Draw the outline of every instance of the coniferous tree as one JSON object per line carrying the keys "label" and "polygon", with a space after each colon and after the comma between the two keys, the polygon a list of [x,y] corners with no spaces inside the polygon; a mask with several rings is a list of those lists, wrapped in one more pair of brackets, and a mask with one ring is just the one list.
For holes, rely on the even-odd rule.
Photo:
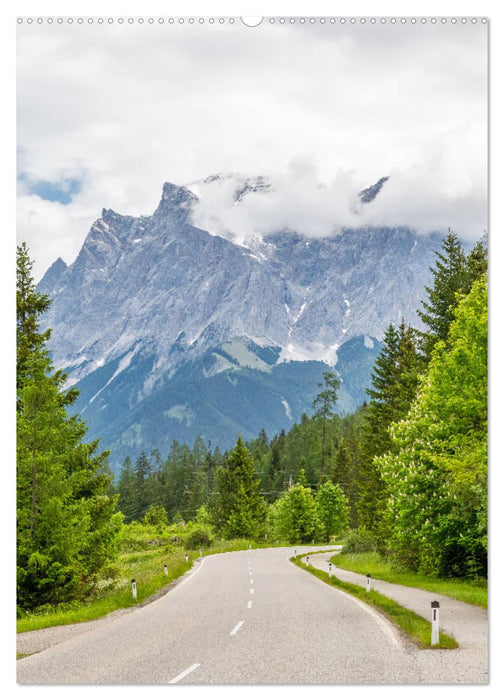
{"label": "coniferous tree", "polygon": [[440,340],[447,341],[449,329],[453,320],[460,295],[468,294],[475,280],[487,271],[487,262],[488,256],[486,235],[475,244],[469,255],[465,254],[461,242],[450,229],[447,235],[443,240],[441,251],[436,253],[437,258],[434,267],[430,269],[433,274],[432,287],[426,287],[427,300],[421,302],[424,310],[418,310],[418,315],[428,329],[420,334],[422,339],[421,348],[428,362],[435,344]]}
{"label": "coniferous tree", "polygon": [[316,410],[314,415],[321,421],[322,427],[321,435],[322,437],[321,462],[321,476],[325,475],[327,440],[327,427],[329,419],[334,415],[334,408],[337,401],[337,391],[340,385],[340,381],[334,372],[326,370],[323,374],[323,381],[318,383],[318,386],[321,390],[314,400],[312,405]]}
{"label": "coniferous tree", "polygon": [[136,501],[137,511],[135,519],[139,520],[142,518],[150,504],[149,491],[149,481],[152,471],[152,466],[146,454],[142,451],[140,455],[136,459],[133,470],[135,477]]}
{"label": "coniferous tree", "polygon": [[31,272],[32,267],[27,248],[24,244],[17,251],[17,562],[18,603],[22,607],[32,608],[45,603],[54,603],[66,600],[87,590],[113,555],[115,538],[122,519],[115,511],[115,498],[110,496],[110,477],[106,468],[107,453],[96,454],[98,440],[86,445],[81,442],[88,428],[78,416],[68,417],[67,410],[78,394],[74,389],[64,390],[65,374],[53,370],[46,347],[49,331],[41,332],[39,326],[40,315],[49,307],[48,298],[38,294]]}
{"label": "coniferous tree", "polygon": [[351,474],[351,457],[344,438],[342,437],[339,441],[336,451],[333,456],[331,464],[331,478],[334,484],[338,484],[346,494],[350,490]]}
{"label": "coniferous tree", "polygon": [[371,399],[365,411],[365,419],[363,427],[360,454],[360,492],[357,507],[360,524],[370,531],[384,539],[385,533],[381,531],[384,521],[386,494],[385,485],[374,459],[392,449],[392,442],[389,432],[390,425],[405,416],[414,398],[419,379],[422,363],[416,347],[416,332],[403,321],[397,329],[390,325],[385,334],[383,348],[375,363],[371,379],[371,388],[366,390]]}
{"label": "coniferous tree", "polygon": [[128,523],[135,519],[139,516],[139,512],[137,500],[137,483],[132,463],[129,456],[124,459],[119,478],[118,487],[119,498],[118,501],[118,509],[123,513],[125,520]]}
{"label": "coniferous tree", "polygon": [[213,523],[218,531],[227,538],[242,537],[255,537],[262,533],[265,525],[266,505],[260,494],[259,481],[256,477],[252,457],[239,436],[235,447],[229,454],[223,467],[217,469],[216,480],[218,492],[211,506],[211,515]]}

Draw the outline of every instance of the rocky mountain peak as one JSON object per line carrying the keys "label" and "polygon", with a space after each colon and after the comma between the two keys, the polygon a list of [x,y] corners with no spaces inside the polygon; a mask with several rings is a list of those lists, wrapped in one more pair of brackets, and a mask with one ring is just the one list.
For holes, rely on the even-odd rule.
{"label": "rocky mountain peak", "polygon": [[375,184],[359,192],[359,197],[361,202],[365,204],[373,201],[381,190],[384,184],[389,180],[389,176],[384,176],[378,180]]}
{"label": "rocky mountain peak", "polygon": [[[50,267],[38,288],[54,300],[43,320],[44,326],[53,329],[50,346],[55,368],[67,370],[70,382],[77,383],[81,391],[79,409],[97,437],[106,436],[105,446],[152,448],[146,428],[138,428],[156,405],[156,429],[168,438],[192,438],[192,431],[202,431],[208,440],[238,430],[251,437],[263,417],[262,405],[268,402],[277,417],[271,424],[277,431],[287,415],[289,424],[312,404],[303,400],[315,386],[328,363],[340,371],[344,347],[354,348],[353,339],[367,358],[357,361],[348,349],[348,367],[361,378],[354,391],[350,374],[345,375],[348,411],[363,397],[363,380],[372,358],[362,337],[380,339],[390,322],[418,324],[417,313],[440,237],[436,234],[422,236],[407,228],[364,228],[341,231],[340,235],[309,238],[290,230],[247,241],[247,246],[193,226],[190,211],[199,198],[186,187],[165,182],[158,208],[153,215],[138,217],[121,215],[106,208],[90,231],[75,262],[67,267],[60,258]],[[262,178],[241,178],[238,199],[268,188],[268,181]],[[383,178],[361,193],[361,202],[372,201],[388,178]],[[199,398],[201,391],[208,391],[208,415],[204,420]],[[234,415],[243,401],[250,405],[250,417]],[[196,415],[194,426],[185,423]],[[235,193],[234,180],[228,190]]]}
{"label": "rocky mountain peak", "polygon": [[164,182],[161,201],[155,214],[162,215],[178,215],[183,214],[186,219],[192,206],[198,199],[195,194],[185,187],[175,185],[169,182]]}

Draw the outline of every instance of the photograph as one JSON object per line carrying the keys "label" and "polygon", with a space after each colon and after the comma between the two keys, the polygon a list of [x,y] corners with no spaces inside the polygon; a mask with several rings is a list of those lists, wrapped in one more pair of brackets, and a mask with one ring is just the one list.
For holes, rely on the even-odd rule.
{"label": "photograph", "polygon": [[488,308],[489,188],[489,17],[478,15],[233,16],[225,15],[50,15],[44,12],[10,19],[16,26],[16,518],[16,681],[19,686],[95,685],[290,686],[485,686],[489,685],[488,563]]}

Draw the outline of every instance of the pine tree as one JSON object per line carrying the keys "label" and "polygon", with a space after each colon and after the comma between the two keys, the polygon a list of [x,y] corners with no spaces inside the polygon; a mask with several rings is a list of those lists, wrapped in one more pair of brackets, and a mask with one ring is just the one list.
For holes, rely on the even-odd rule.
{"label": "pine tree", "polygon": [[375,363],[371,378],[371,388],[366,390],[371,399],[365,411],[360,458],[360,492],[357,507],[360,525],[383,538],[384,534],[380,529],[383,525],[386,496],[385,485],[374,458],[391,450],[393,445],[389,432],[390,425],[406,415],[414,398],[418,384],[422,363],[417,348],[416,332],[403,321],[397,329],[390,325],[385,334],[383,348]]}
{"label": "pine tree", "polygon": [[136,506],[136,514],[135,519],[140,520],[147,510],[151,502],[149,491],[149,484],[148,482],[152,472],[152,466],[144,451],[137,457],[133,470],[135,478]]}
{"label": "pine tree", "polygon": [[338,443],[337,449],[332,459],[331,468],[331,478],[334,484],[338,484],[347,495],[349,491],[351,479],[351,457],[344,438],[342,436]]}
{"label": "pine tree", "polygon": [[[421,320],[428,329],[422,333],[422,350],[427,360],[430,359],[434,346],[438,340],[446,340],[450,325],[454,317],[454,310],[456,306],[458,293],[466,294],[469,290],[471,285],[467,259],[460,241],[450,229],[442,242],[442,251],[436,253],[435,267],[429,269],[433,274],[433,280],[432,287],[426,287],[427,300],[421,302],[423,309],[417,312]],[[475,263],[478,256],[476,252],[474,258]]]}
{"label": "pine tree", "polygon": [[327,432],[328,422],[331,417],[335,415],[334,408],[337,401],[337,391],[340,385],[340,381],[334,372],[326,370],[323,374],[323,381],[318,383],[318,386],[321,390],[313,402],[313,406],[316,410],[314,416],[320,420],[322,425],[322,429],[321,433],[322,437],[321,464],[321,477],[325,476],[325,472],[327,445]]}
{"label": "pine tree", "polygon": [[473,248],[467,258],[467,262],[469,275],[469,287],[472,288],[472,284],[488,272],[488,240],[486,232],[481,240],[476,242]]}
{"label": "pine tree", "polygon": [[137,483],[132,463],[129,456],[125,458],[122,465],[118,485],[118,492],[119,496],[118,503],[118,508],[123,515],[126,523],[128,523],[137,518],[139,511],[137,501]]}
{"label": "pine tree", "polygon": [[32,264],[26,247],[23,243],[17,250],[17,531],[18,603],[21,607],[32,608],[42,604],[64,601],[87,590],[114,553],[114,543],[122,518],[115,513],[115,498],[110,496],[110,478],[106,468],[107,453],[96,454],[98,441],[88,444],[81,443],[87,429],[78,416],[69,417],[66,410],[76,398],[77,391],[62,389],[67,376],[53,370],[46,347],[50,331],[40,332],[39,317],[49,306],[48,298],[38,294],[31,273]]}
{"label": "pine tree", "polygon": [[28,249],[25,242],[17,248],[17,288],[16,295],[17,317],[17,390],[23,386],[27,378],[29,360],[36,354],[43,355],[45,351],[45,346],[50,336],[50,329],[42,333],[39,328],[39,318],[49,307],[51,302],[48,296],[37,293],[34,280],[31,274],[33,264],[29,257]]}
{"label": "pine tree", "polygon": [[256,477],[252,458],[245,446],[240,436],[235,447],[229,454],[224,466],[218,469],[216,477],[218,494],[211,507],[211,516],[216,529],[227,538],[242,537],[255,537],[263,532],[265,524],[266,506],[259,489],[259,481]]}

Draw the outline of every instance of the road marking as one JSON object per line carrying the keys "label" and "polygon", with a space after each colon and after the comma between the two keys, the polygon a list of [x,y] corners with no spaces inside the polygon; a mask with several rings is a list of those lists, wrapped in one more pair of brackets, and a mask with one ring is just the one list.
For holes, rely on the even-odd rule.
{"label": "road marking", "polygon": [[[172,591],[178,590],[197,573],[200,571],[204,564],[207,559],[203,558],[197,567],[192,569],[190,573],[184,578],[181,579],[179,583],[175,582],[175,585]],[[194,567],[194,563],[193,566]]]}
{"label": "road marking", "polygon": [[254,594],[254,589],[252,589],[254,588],[250,589],[251,596],[252,595]]}
{"label": "road marking", "polygon": [[250,579],[250,584],[253,584],[254,583],[253,579]]}
{"label": "road marking", "polygon": [[331,586],[329,586],[315,577],[322,585],[328,586],[328,588],[332,593],[341,595],[347,598],[362,609],[376,621],[384,634],[395,647],[401,647],[401,643],[395,631],[395,628],[384,618],[373,610],[371,607],[354,596],[338,588]]}
{"label": "road marking", "polygon": [[201,665],[199,663],[195,663],[184,671],[171,680],[170,679],[169,684],[175,684],[177,683],[193,671]]}
{"label": "road marking", "polygon": [[230,633],[230,635],[235,635],[243,624],[243,621],[240,621]]}
{"label": "road marking", "polygon": [[246,606],[250,609],[252,606],[253,602],[251,599],[248,603],[248,606]]}

